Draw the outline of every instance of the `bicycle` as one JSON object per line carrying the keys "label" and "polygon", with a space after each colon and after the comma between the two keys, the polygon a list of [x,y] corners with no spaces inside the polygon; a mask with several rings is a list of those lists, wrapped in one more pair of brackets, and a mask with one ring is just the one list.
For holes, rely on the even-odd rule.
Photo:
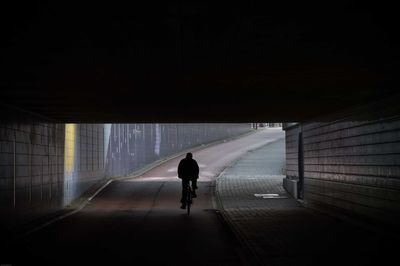
{"label": "bicycle", "polygon": [[193,193],[192,189],[190,185],[190,183],[189,181],[186,189],[187,190],[186,193],[186,205],[187,215],[190,215],[191,204],[193,203]]}

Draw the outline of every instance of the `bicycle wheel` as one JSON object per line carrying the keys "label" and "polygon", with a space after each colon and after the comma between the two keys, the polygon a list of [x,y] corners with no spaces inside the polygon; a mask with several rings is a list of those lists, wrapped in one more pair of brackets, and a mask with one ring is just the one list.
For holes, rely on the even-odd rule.
{"label": "bicycle wheel", "polygon": [[190,215],[190,211],[192,202],[192,192],[190,188],[188,188],[187,197],[187,214]]}

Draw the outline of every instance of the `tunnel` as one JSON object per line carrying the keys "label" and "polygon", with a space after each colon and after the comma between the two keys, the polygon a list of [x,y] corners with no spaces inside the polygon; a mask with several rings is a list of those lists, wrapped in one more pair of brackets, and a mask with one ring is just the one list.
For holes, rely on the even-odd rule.
{"label": "tunnel", "polygon": [[[159,3],[143,1],[126,4],[108,3],[9,3],[4,6],[1,18],[0,145],[0,265],[364,265],[382,265],[396,261],[400,219],[400,147],[399,40],[395,5],[379,3],[292,3],[260,1],[171,1]],[[189,152],[199,167],[196,193],[189,216],[178,168]]]}

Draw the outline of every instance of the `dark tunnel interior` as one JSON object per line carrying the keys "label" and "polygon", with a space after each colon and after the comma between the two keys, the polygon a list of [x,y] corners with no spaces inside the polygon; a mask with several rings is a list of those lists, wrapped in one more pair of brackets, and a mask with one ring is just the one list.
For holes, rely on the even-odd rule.
{"label": "dark tunnel interior", "polygon": [[143,1],[126,4],[94,3],[65,4],[57,2],[42,4],[31,2],[21,6],[16,3],[8,3],[3,9],[1,19],[2,40],[1,47],[1,59],[2,73],[0,99],[3,104],[26,110],[60,122],[193,122],[304,121],[345,108],[359,105],[396,94],[398,86],[399,57],[396,8],[390,4],[354,4],[340,1],[325,3],[296,3],[252,1],[185,2],[177,1],[155,4]]}

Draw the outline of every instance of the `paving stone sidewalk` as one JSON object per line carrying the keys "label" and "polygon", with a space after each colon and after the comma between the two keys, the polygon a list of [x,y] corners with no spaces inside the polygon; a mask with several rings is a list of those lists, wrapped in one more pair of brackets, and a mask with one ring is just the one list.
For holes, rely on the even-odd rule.
{"label": "paving stone sidewalk", "polygon": [[[285,147],[284,140],[282,139],[247,154],[221,174],[217,181],[216,193],[219,206],[224,217],[253,258],[250,264],[273,265],[380,265],[388,263],[395,253],[393,243],[382,236],[352,224],[347,223],[326,215],[303,207],[299,202],[288,195],[282,186],[282,169],[285,163],[284,151]],[[277,194],[280,196],[269,195],[265,198],[254,194]]]}

